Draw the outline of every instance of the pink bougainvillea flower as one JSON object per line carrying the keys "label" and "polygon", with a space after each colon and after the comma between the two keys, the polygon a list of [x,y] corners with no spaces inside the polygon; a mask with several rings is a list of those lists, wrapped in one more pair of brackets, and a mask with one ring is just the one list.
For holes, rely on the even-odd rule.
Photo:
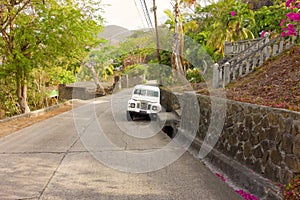
{"label": "pink bougainvillea flower", "polygon": [[225,177],[218,173],[215,174],[220,178],[221,178],[222,181],[225,182],[227,181]]}
{"label": "pink bougainvillea flower", "polygon": [[236,192],[246,200],[257,200],[259,199],[255,196],[246,192],[243,190],[236,190]]}
{"label": "pink bougainvillea flower", "polygon": [[291,13],[286,14],[286,17],[294,21],[300,21],[300,13],[295,13],[291,12]]}
{"label": "pink bougainvillea flower", "polygon": [[296,1],[294,0],[287,0],[286,3],[286,7],[290,7],[291,5],[292,4]]}
{"label": "pink bougainvillea flower", "polygon": [[300,22],[300,13],[294,13],[292,21],[293,20],[299,22]]}
{"label": "pink bougainvillea flower", "polygon": [[260,32],[260,37],[264,37],[266,32],[264,30]]}
{"label": "pink bougainvillea flower", "polygon": [[288,24],[288,30],[295,31],[296,30],[294,25],[292,24]]}
{"label": "pink bougainvillea flower", "polygon": [[235,11],[231,11],[230,13],[232,17],[235,16],[236,12],[235,14]]}
{"label": "pink bougainvillea flower", "polygon": [[280,183],[278,183],[277,186],[281,188],[285,187]]}

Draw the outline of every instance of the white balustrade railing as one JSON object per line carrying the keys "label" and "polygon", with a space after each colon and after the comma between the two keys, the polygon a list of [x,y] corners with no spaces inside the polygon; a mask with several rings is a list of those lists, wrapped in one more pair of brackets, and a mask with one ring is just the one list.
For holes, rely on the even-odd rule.
{"label": "white balustrade railing", "polygon": [[216,63],[213,66],[213,81],[212,85],[214,89],[215,88],[224,87],[231,82],[237,80],[238,77],[244,76],[251,72],[257,67],[262,66],[264,62],[273,56],[276,56],[285,50],[290,48],[294,45],[296,40],[299,38],[300,30],[298,36],[294,36],[284,39],[280,36],[277,37],[270,40],[268,36],[263,39],[264,40],[259,40],[255,43],[254,43],[245,50],[231,59],[225,63],[220,65]]}
{"label": "white balustrade railing", "polygon": [[246,40],[242,40],[235,42],[225,42],[224,51],[224,57],[227,58],[233,57],[252,47],[252,49],[256,48],[260,45],[258,44],[264,44],[265,42],[265,38],[254,38],[256,39]]}

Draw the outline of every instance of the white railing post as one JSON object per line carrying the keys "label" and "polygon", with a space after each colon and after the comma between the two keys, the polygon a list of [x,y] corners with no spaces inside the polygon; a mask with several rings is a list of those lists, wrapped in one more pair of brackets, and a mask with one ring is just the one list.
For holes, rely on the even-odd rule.
{"label": "white railing post", "polygon": [[215,89],[219,87],[219,67],[218,63],[215,63],[213,66],[213,81],[212,85],[213,89]]}
{"label": "white railing post", "polygon": [[239,64],[239,76],[242,76],[243,74],[243,68],[244,62],[243,62]]}
{"label": "white railing post", "polygon": [[[264,49],[264,52],[266,60],[270,57],[270,46],[266,46]],[[265,37],[265,44],[267,44],[270,40],[269,35],[271,34],[267,33],[265,35],[266,39]]]}
{"label": "white railing post", "polygon": [[250,59],[247,59],[246,62],[246,73],[247,75],[250,71]]}
{"label": "white railing post", "polygon": [[295,42],[297,38],[297,36],[292,36],[292,44],[295,44]]}
{"label": "white railing post", "polygon": [[284,41],[281,37],[280,41],[279,50],[278,54],[279,53],[281,53],[283,51]]}
{"label": "white railing post", "polygon": [[276,42],[273,47],[273,51],[272,56],[276,56],[278,51],[278,45]]}
{"label": "white railing post", "polygon": [[253,60],[252,70],[254,70],[254,68],[256,68],[258,60],[256,55],[254,55]]}
{"label": "white railing post", "polygon": [[225,88],[225,87],[230,81],[230,63],[228,62],[226,62],[224,66],[224,77],[223,84],[223,88]]}
{"label": "white railing post", "polygon": [[284,49],[286,49],[290,48],[291,44],[291,38],[289,37],[286,41],[286,43]]}
{"label": "white railing post", "polygon": [[236,66],[232,66],[232,71],[233,69],[232,74],[232,80],[235,81],[236,79]]}
{"label": "white railing post", "polygon": [[262,66],[264,62],[264,52],[263,49],[260,53],[259,64],[259,66]]}
{"label": "white railing post", "polygon": [[232,50],[232,45],[228,45],[230,44],[226,41],[225,40],[224,53],[226,55],[227,55],[231,53],[232,53],[233,49]]}

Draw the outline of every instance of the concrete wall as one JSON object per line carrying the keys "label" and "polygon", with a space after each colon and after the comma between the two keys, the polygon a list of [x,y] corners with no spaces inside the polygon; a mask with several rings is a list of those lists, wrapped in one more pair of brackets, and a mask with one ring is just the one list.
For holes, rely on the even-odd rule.
{"label": "concrete wall", "polygon": [[[91,99],[103,96],[103,94],[101,93],[96,92],[96,86],[94,82],[77,82],[74,84],[67,85],[65,84],[60,84],[58,88],[59,92],[59,99],[62,100],[78,99],[85,100]],[[106,93],[106,94],[110,94],[113,92],[114,86],[112,83],[106,83],[104,82],[100,84],[103,86]]]}
{"label": "concrete wall", "polygon": [[[300,173],[300,113],[286,110],[232,101],[227,100],[226,105],[227,106],[224,126],[220,136],[214,148],[228,157],[249,168],[266,178],[276,182],[286,183],[295,175]],[[211,101],[209,96],[197,95],[200,108],[200,115],[199,128],[196,139],[204,142],[210,122],[211,114]],[[182,99],[182,94],[172,94],[166,91],[162,90],[162,105],[169,111],[178,109],[179,103],[178,99]],[[181,115],[189,115],[184,108]]]}
{"label": "concrete wall", "polygon": [[59,90],[59,99],[62,100],[79,99],[86,100],[91,99],[95,97],[95,94],[89,93],[87,92],[85,87],[81,87],[67,86],[64,84],[60,84],[58,88]]}

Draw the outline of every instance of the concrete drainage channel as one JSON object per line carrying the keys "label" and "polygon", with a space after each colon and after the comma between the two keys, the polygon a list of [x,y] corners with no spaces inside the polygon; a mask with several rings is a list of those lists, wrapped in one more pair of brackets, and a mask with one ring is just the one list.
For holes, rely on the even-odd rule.
{"label": "concrete drainage channel", "polygon": [[171,126],[164,126],[162,130],[163,132],[167,134],[170,138],[174,138],[176,134],[175,133],[174,128]]}
{"label": "concrete drainage channel", "polygon": [[162,112],[157,114],[157,118],[162,126],[163,126],[162,131],[166,133],[170,138],[174,138],[177,132],[177,130],[179,126],[180,121],[180,117],[178,113],[173,111],[174,112]]}
{"label": "concrete drainage channel", "polygon": [[[256,199],[267,200],[278,200],[282,199],[281,193],[279,189],[273,187],[270,180],[266,179],[255,173],[251,170],[242,165],[235,161],[229,158],[217,150],[213,149],[208,155],[205,159],[201,160],[210,170],[210,171],[218,176],[230,187],[235,191],[241,195],[245,199],[251,199],[258,200]],[[158,113],[158,118],[159,122],[163,125],[162,131],[167,134],[171,138],[175,138],[180,122],[180,115],[176,112],[166,112]],[[195,138],[188,150],[196,159],[199,159],[198,155],[199,151],[202,146],[202,142]],[[188,138],[185,139],[189,140]]]}

